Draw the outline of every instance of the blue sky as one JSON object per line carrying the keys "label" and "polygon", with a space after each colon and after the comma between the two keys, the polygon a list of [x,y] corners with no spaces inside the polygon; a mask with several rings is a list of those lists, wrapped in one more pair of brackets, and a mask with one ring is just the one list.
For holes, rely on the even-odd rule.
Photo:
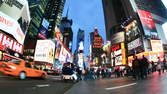
{"label": "blue sky", "polygon": [[[85,30],[85,50],[87,54],[88,50],[87,52],[88,49],[90,44],[88,42],[89,39],[88,38],[89,33],[93,31],[95,26],[96,27],[97,27],[101,36],[102,36],[104,40],[106,40],[105,33],[105,27],[103,11],[102,4],[102,0],[66,0],[65,9],[64,7],[63,17],[65,16],[68,8],[69,6],[69,13],[68,17],[73,20],[73,25],[72,27],[74,35],[73,41],[74,39],[73,43],[76,44],[76,38],[75,40],[77,33],[78,29],[80,28],[84,30]],[[76,46],[75,44],[74,46]]]}

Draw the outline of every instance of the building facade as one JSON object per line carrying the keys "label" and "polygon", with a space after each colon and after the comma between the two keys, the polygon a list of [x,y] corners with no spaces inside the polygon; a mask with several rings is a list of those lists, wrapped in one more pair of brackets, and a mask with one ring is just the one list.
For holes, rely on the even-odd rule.
{"label": "building facade", "polygon": [[96,62],[94,64],[98,66],[102,65],[102,61],[101,63],[102,59],[101,56],[103,52],[103,48],[102,50],[103,44],[103,40],[101,36],[100,37],[99,32],[97,28],[95,28],[93,33],[92,31],[90,34],[90,38],[91,50],[91,54],[90,52],[92,60]]}
{"label": "building facade", "polygon": [[48,38],[53,38],[54,36],[55,26],[59,27],[61,22],[62,16],[63,11],[65,2],[67,0],[48,0],[48,3],[46,7],[45,12],[44,18],[46,18],[48,20],[50,24],[49,25],[48,32],[49,30],[48,34]]}
{"label": "building facade", "polygon": [[[25,37],[27,33],[27,29],[29,25],[30,21],[29,7],[28,4],[27,0],[5,0],[7,1],[1,0],[0,3],[0,20],[1,18],[0,25],[0,41],[1,39],[0,46],[0,54],[1,60],[11,60],[13,58],[23,58],[24,43]],[[14,14],[16,15],[13,15]]]}
{"label": "building facade", "polygon": [[[167,11],[165,7],[161,1],[159,0],[153,0],[155,1],[147,0],[103,0],[103,5],[105,18],[106,26],[106,32],[107,38],[108,40],[113,40],[109,38],[113,38],[112,36],[117,33],[122,31],[125,32],[125,42],[127,43],[126,48],[127,52],[127,56],[133,55],[135,54],[139,56],[140,57],[143,55],[147,56],[147,57],[150,61],[154,61],[158,60],[153,60],[153,57],[160,57],[162,61],[163,57],[163,51],[156,51],[153,49],[155,45],[154,44],[154,43],[158,45],[166,44],[167,41],[166,41],[162,27],[162,24],[166,22],[167,21],[166,16],[167,18],[166,11]],[[111,42],[111,46],[112,45],[112,41]]]}
{"label": "building facade", "polygon": [[73,22],[70,18],[69,20],[68,17],[63,17],[61,21],[60,30],[63,36],[63,42],[67,47],[68,48],[69,48],[71,52],[72,50],[72,45],[73,35],[72,26]]}

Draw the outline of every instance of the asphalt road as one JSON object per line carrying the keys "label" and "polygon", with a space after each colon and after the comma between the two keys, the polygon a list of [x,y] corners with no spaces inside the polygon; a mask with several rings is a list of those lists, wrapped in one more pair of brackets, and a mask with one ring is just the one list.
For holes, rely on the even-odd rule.
{"label": "asphalt road", "polygon": [[17,78],[2,76],[0,79],[0,94],[63,94],[73,86],[75,84],[72,82],[64,82],[60,80],[57,80],[57,78],[53,77],[48,78],[47,80],[35,79],[29,78],[25,80],[20,80]]}
{"label": "asphalt road", "polygon": [[155,74],[149,75],[150,76],[146,79],[142,80],[132,80],[132,78],[124,78],[110,79],[106,79],[91,81],[83,81],[76,84],[69,90],[64,94],[167,94],[167,73],[160,75],[157,73],[153,73]]}

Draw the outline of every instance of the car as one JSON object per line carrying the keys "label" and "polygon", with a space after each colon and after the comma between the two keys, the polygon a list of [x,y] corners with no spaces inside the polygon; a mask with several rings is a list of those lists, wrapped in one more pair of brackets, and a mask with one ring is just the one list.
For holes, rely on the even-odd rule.
{"label": "car", "polygon": [[1,60],[0,65],[0,71],[5,74],[18,77],[23,80],[24,79],[26,79],[28,77],[39,77],[45,79],[47,77],[47,73],[45,71],[39,70],[30,62],[26,62],[25,60],[20,60],[22,59],[19,60],[13,59],[10,61],[6,61],[8,62],[3,61],[3,63]]}

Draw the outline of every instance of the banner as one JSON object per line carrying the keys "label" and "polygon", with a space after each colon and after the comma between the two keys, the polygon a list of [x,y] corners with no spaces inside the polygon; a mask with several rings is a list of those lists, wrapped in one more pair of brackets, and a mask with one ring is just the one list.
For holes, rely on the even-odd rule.
{"label": "banner", "polygon": [[5,14],[7,15],[19,23],[23,33],[26,34],[30,21],[31,20],[30,17],[28,2],[27,0],[0,0],[0,11]]}
{"label": "banner", "polygon": [[6,50],[4,49],[8,48],[12,50],[21,54],[23,53],[23,45],[19,43],[13,39],[6,35],[0,32],[0,45],[2,49],[0,50]]}
{"label": "banner", "polygon": [[54,58],[55,46],[54,42],[53,42],[50,40],[38,40],[36,46],[35,52],[34,61],[38,61],[52,63],[53,65],[54,61]]}
{"label": "banner", "polygon": [[137,11],[142,24],[144,31],[145,36],[149,37],[150,38],[154,38],[155,39],[156,38],[157,40],[158,36],[155,25],[153,18],[151,15],[151,13],[143,10],[138,9]]}
{"label": "banner", "polygon": [[25,36],[20,27],[20,26],[17,21],[16,21],[7,15],[1,12],[0,13],[0,29],[4,31],[5,32],[9,33],[9,34],[13,35],[13,36],[19,43],[23,44]]}

